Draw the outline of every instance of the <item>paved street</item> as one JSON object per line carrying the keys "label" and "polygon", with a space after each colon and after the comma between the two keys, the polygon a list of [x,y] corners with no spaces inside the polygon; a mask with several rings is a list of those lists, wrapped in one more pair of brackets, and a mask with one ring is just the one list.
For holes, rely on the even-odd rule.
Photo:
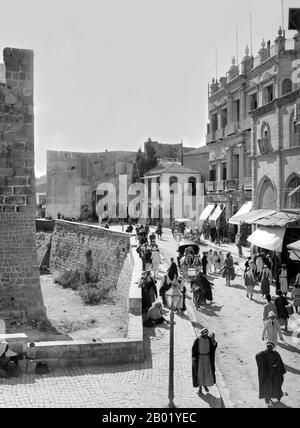
{"label": "paved street", "polygon": [[[254,355],[265,348],[265,343],[261,339],[263,325],[262,318],[263,307],[265,300],[261,298],[257,286],[253,302],[247,299],[241,271],[233,282],[232,287],[226,287],[224,279],[219,276],[212,275],[208,278],[214,283],[213,292],[214,300],[212,304],[202,308],[201,312],[197,312],[189,295],[188,304],[189,313],[197,331],[201,325],[208,327],[210,331],[214,331],[218,342],[217,363],[228,388],[223,392],[221,387],[221,393],[224,399],[228,392],[229,400],[237,407],[265,407],[264,400],[258,400],[258,386],[257,369]],[[286,335],[284,334],[284,343],[280,342],[277,349],[281,355],[287,370],[283,390],[289,395],[283,397],[281,407],[300,407],[300,343],[295,343],[291,332]],[[163,240],[159,243],[166,258],[176,255],[177,243],[173,239],[169,230],[165,229]],[[230,250],[243,269],[244,261],[238,259],[236,246],[231,244],[220,247],[225,253]],[[295,335],[300,329],[300,315],[294,315],[289,319],[289,328],[292,329],[294,324]],[[206,251],[214,245],[200,248]],[[272,286],[272,294],[275,295],[275,290]],[[248,250],[244,249],[244,255]]]}

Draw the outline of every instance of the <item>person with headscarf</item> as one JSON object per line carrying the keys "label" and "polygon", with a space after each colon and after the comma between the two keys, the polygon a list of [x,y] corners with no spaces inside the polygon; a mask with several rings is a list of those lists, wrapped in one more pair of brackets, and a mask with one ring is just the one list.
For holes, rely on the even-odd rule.
{"label": "person with headscarf", "polygon": [[196,307],[198,310],[201,304],[206,304],[206,301],[213,301],[213,297],[212,293],[211,284],[203,273],[199,272],[197,276],[191,282],[191,288],[193,292],[196,292],[195,297],[194,295],[196,302]]}
{"label": "person with headscarf", "polygon": [[288,292],[288,279],[287,266],[286,264],[282,264],[277,274],[276,281],[276,288],[278,292],[280,290],[282,294],[286,297]]}
{"label": "person with headscarf", "polygon": [[251,260],[250,259],[248,266],[249,267],[245,269],[244,276],[244,282],[247,292],[246,296],[250,298],[250,300],[253,300],[254,287],[256,282],[255,275],[254,266],[254,262]]}
{"label": "person with headscarf", "polygon": [[202,393],[202,387],[204,387],[205,391],[209,393],[208,387],[212,386],[216,383],[215,370],[215,352],[217,347],[217,343],[215,340],[215,334],[213,333],[209,336],[208,329],[204,328],[200,331],[200,336],[195,340],[192,347],[192,374],[193,386],[199,388],[198,393],[200,396]]}
{"label": "person with headscarf", "polygon": [[222,278],[226,278],[226,285],[230,286],[230,280],[233,280],[235,277],[234,263],[233,258],[230,252],[227,254],[222,267],[221,266],[220,273],[222,273]]}
{"label": "person with headscarf", "polygon": [[201,262],[200,257],[199,255],[195,255],[194,259],[194,263],[195,275],[197,275],[201,270]]}
{"label": "person with headscarf", "polygon": [[283,296],[281,291],[280,290],[276,292],[278,296],[274,302],[277,309],[278,319],[280,326],[284,326],[285,330],[289,329],[288,328],[288,323],[289,315],[286,306],[290,305],[289,304],[289,303],[285,296]]}
{"label": "person with headscarf", "polygon": [[256,256],[255,261],[256,269],[258,277],[258,279],[261,275],[263,268],[264,265],[263,256],[261,252],[259,252]]}
{"label": "person with headscarf", "polygon": [[203,255],[201,261],[202,268],[202,272],[205,276],[207,272],[207,263],[208,265],[207,253],[205,252],[203,252]]}
{"label": "person with headscarf", "polygon": [[263,342],[264,340],[272,342],[274,345],[274,349],[277,345],[279,335],[280,340],[284,341],[281,330],[280,325],[277,319],[276,320],[276,316],[275,312],[271,311],[270,310],[268,317],[268,319],[265,324],[262,334],[262,338]]}
{"label": "person with headscarf", "polygon": [[13,357],[17,356],[17,354],[9,349],[9,345],[5,340],[4,342],[0,342],[0,378],[17,377],[19,376],[21,372],[17,366],[11,359],[11,357]]}
{"label": "person with headscarf", "polygon": [[179,309],[181,312],[185,312],[187,310],[185,301],[186,299],[186,288],[181,278],[179,278],[178,281],[178,288],[181,294],[181,296],[179,304]]}
{"label": "person with headscarf", "polygon": [[181,266],[183,279],[186,280],[188,280],[188,276],[189,262],[187,255],[185,255],[181,260],[180,264]]}
{"label": "person with headscarf", "polygon": [[279,353],[274,350],[274,344],[272,341],[268,341],[266,350],[261,352],[256,355],[256,361],[258,369],[259,389],[259,399],[265,399],[266,404],[269,406],[272,402],[272,398],[276,398],[279,402],[283,396],[282,387],[284,380],[284,375],[286,371],[284,364]]}
{"label": "person with headscarf", "polygon": [[265,264],[263,267],[263,269],[260,276],[261,286],[261,291],[262,297],[264,297],[269,294],[270,294],[270,283],[272,280],[271,272],[270,271],[267,265]]}
{"label": "person with headscarf", "polygon": [[161,297],[163,306],[166,307],[167,307],[167,303],[165,295],[166,291],[168,291],[171,287],[172,285],[168,275],[164,275],[164,276],[161,281],[159,292],[159,294]]}
{"label": "person with headscarf", "polygon": [[163,311],[161,302],[155,301],[148,310],[143,316],[143,326],[146,327],[151,327],[155,325],[163,324],[164,323],[169,324],[169,321],[164,318],[163,315]]}
{"label": "person with headscarf", "polygon": [[212,273],[213,259],[213,251],[214,250],[210,249],[207,255],[207,259],[208,263],[207,264],[207,270],[209,274]]}
{"label": "person with headscarf", "polygon": [[277,309],[275,303],[272,302],[272,298],[271,295],[267,294],[266,297],[267,302],[264,307],[263,312],[263,322],[265,323],[268,319],[269,314],[271,311],[275,313],[275,314],[277,318]]}

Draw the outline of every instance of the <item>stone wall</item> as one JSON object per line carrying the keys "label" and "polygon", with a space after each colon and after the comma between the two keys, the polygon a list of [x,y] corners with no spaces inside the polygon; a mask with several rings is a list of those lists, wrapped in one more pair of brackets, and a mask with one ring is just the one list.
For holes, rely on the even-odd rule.
{"label": "stone wall", "polygon": [[130,248],[130,234],[116,232],[97,226],[89,225],[61,220],[57,220],[55,226],[52,238],[50,258],[50,267],[51,271],[64,271],[68,270],[73,271],[77,270],[84,273],[88,268],[89,272],[94,272],[99,276],[101,283],[105,286],[112,286],[117,287],[118,281],[126,258]]}
{"label": "stone wall", "polygon": [[33,103],[33,51],[5,48],[3,53],[5,69],[5,82],[0,84],[0,314],[2,318],[13,314],[17,316],[25,313],[28,319],[45,317],[45,311],[40,286],[36,245],[35,240],[35,187],[34,164],[34,126]]}

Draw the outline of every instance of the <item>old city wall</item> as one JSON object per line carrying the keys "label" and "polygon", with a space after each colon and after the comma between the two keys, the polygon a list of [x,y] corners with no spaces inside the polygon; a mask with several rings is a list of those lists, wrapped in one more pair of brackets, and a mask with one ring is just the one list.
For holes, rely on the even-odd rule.
{"label": "old city wall", "polygon": [[0,315],[2,319],[12,315],[28,319],[45,317],[45,312],[40,286],[35,233],[35,186],[34,163],[34,123],[33,100],[33,51],[29,50],[5,48],[3,52],[5,71],[5,82],[0,83]]}
{"label": "old city wall", "polygon": [[[50,257],[50,267],[51,271],[78,271],[84,274],[87,270],[91,273],[99,277],[100,283],[104,286],[113,287],[117,287],[119,277],[130,249],[130,235],[126,233],[116,232],[96,226],[57,220],[55,226],[52,238]],[[131,268],[125,264],[125,267]]]}
{"label": "old city wall", "polygon": [[84,212],[91,214],[93,207],[93,193],[96,189],[98,184],[108,182],[117,183],[117,179],[118,175],[127,174],[130,180],[133,163],[135,159],[136,153],[132,152],[113,152],[91,153],[83,153],[59,151],[47,151],[47,196],[46,215],[56,219],[58,212],[66,217],[77,219],[82,216]]}

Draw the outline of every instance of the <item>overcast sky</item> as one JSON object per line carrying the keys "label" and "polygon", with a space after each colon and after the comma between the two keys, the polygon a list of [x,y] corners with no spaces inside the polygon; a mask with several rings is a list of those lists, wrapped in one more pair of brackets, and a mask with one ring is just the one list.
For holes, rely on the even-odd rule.
{"label": "overcast sky", "polygon": [[[254,57],[258,53],[262,39],[274,41],[281,21],[281,0],[84,0],[16,0],[1,3],[0,48],[9,47],[34,49],[35,55],[35,138],[36,172],[38,177],[46,171],[46,150],[88,151],[121,150],[136,150],[149,138],[167,143],[178,143],[182,137],[185,146],[198,147],[205,143],[207,116],[207,84],[215,74],[215,50],[218,49],[218,65],[219,75],[225,75],[231,64],[231,59],[236,50],[235,28],[238,24],[239,60],[244,56],[245,45],[250,43],[249,11],[252,12]],[[284,0],[285,24],[287,28],[288,7],[300,7],[299,0]],[[295,32],[287,32],[287,37],[292,37]]]}

